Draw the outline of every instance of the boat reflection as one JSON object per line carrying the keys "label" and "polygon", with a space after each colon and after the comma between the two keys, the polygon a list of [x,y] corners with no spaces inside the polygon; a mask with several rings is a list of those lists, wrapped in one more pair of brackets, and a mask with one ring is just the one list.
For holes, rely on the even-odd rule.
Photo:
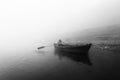
{"label": "boat reflection", "polygon": [[[60,59],[65,58],[67,58],[78,63],[84,63],[82,64],[92,65],[92,64],[89,57],[88,53],[84,53],[77,55],[76,53],[72,53],[68,52],[70,53],[66,52],[63,52],[58,50],[54,50],[54,54],[58,56],[59,56]],[[84,54],[86,55],[83,55]]]}

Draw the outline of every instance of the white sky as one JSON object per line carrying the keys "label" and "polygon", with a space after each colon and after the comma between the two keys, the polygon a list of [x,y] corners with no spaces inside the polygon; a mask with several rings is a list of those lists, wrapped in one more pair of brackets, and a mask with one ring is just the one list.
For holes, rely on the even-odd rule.
{"label": "white sky", "polygon": [[23,41],[26,40],[26,41],[31,39],[31,40],[37,37],[39,38],[55,36],[72,31],[78,30],[82,30],[86,28],[89,28],[103,26],[114,24],[119,24],[120,22],[120,0],[1,0],[0,3],[0,37],[2,41],[12,42],[19,42],[19,40]]}

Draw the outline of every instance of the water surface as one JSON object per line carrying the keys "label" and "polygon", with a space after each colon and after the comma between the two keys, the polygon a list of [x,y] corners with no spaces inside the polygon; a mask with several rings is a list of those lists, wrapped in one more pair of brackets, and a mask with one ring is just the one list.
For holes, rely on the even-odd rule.
{"label": "water surface", "polygon": [[[88,55],[82,56],[84,55],[79,56],[75,56],[63,53],[56,53],[53,46],[49,47],[39,50],[24,50],[12,51],[14,52],[6,55],[8,56],[1,55],[0,62],[0,69],[1,73],[0,74],[0,79],[3,80],[78,80],[82,79],[83,80],[87,80],[91,79],[92,80],[111,79],[115,79],[120,78],[119,76],[120,68],[120,56],[119,52],[109,51],[111,50],[102,49],[94,45],[90,48]],[[16,52],[20,54],[19,55],[17,54],[16,53]]]}

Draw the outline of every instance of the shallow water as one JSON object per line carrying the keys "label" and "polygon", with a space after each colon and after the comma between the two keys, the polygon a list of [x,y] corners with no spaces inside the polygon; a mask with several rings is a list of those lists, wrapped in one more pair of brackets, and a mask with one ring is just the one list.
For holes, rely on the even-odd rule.
{"label": "shallow water", "polygon": [[[29,50],[12,51],[14,52],[9,54],[7,53],[6,52],[7,56],[3,55],[1,55],[0,60],[0,80],[81,80],[79,79],[86,80],[92,80],[111,79],[116,79],[120,78],[119,76],[120,70],[120,56],[119,52],[116,52],[99,48],[99,47],[93,45],[90,49],[88,55],[85,55],[75,56],[63,53],[59,53],[55,52],[53,47],[49,47],[39,50]],[[20,54],[19,55],[17,54],[16,53],[16,52]]]}

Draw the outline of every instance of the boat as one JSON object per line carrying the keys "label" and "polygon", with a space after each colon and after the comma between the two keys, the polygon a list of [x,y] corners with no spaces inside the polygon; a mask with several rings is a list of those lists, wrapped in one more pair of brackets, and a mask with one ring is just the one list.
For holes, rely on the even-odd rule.
{"label": "boat", "polygon": [[56,43],[54,43],[54,48],[57,50],[65,52],[76,53],[88,53],[89,50],[92,44],[93,43],[83,43],[75,44],[71,44],[65,43],[60,40]]}

